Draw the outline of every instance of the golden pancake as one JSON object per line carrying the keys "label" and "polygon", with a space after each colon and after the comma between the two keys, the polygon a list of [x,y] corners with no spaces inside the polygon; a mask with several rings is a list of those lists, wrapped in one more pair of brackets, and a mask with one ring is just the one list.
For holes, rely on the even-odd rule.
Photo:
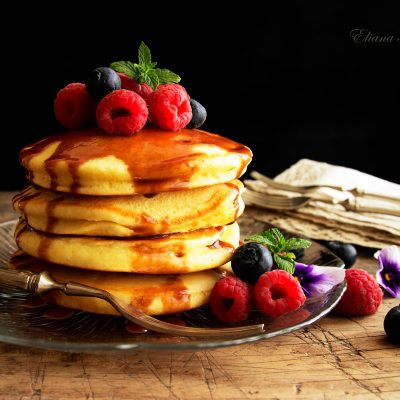
{"label": "golden pancake", "polygon": [[252,154],[249,148],[224,137],[194,129],[182,129],[178,131],[166,131],[151,127],[147,127],[131,136],[111,135],[97,128],[70,132],[46,138],[22,150],[20,155],[21,163],[27,170],[30,181],[44,188],[65,192],[95,195],[113,195],[148,194],[202,187],[231,181],[241,176],[251,160]]}
{"label": "golden pancake", "polygon": [[239,180],[228,183],[218,184],[201,188],[172,192],[166,192],[151,196],[140,195],[118,196],[95,196],[67,194],[33,187],[29,187],[15,197],[13,201],[14,209],[22,214],[30,226],[38,230],[50,233],[98,236],[113,236],[117,237],[146,236],[191,231],[204,228],[222,226],[232,223],[242,214],[244,207],[240,194],[243,190],[243,185]]}
{"label": "golden pancake", "polygon": [[[212,288],[221,275],[214,270],[198,272],[180,275],[150,275],[108,272],[87,271],[44,262],[19,251],[11,257],[9,264],[10,268],[28,270],[35,272],[46,270],[57,280],[64,282],[73,281],[105,290],[127,303],[139,308],[148,314],[153,315],[177,313],[201,306],[207,303]],[[73,296],[67,296],[58,291],[53,291],[47,295],[46,299],[57,304],[75,309],[104,314],[119,314],[108,303],[101,299]]]}
{"label": "golden pancake", "polygon": [[28,226],[24,220],[20,220],[17,226],[15,234],[17,244],[20,249],[34,257],[59,264],[85,269],[105,271],[146,273],[151,274],[185,273],[211,269],[222,265],[229,261],[234,250],[238,246],[239,238],[239,228],[237,223],[221,227],[213,227],[189,232],[143,238],[129,239],[58,235],[49,234],[38,231]]}

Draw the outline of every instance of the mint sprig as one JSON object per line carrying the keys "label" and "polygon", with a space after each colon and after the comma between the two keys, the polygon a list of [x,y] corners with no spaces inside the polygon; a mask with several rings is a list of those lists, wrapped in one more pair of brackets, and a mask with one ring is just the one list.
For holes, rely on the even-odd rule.
{"label": "mint sprig", "polygon": [[260,233],[245,238],[245,241],[251,241],[259,243],[268,247],[278,268],[286,271],[292,275],[294,272],[295,261],[296,255],[290,251],[296,249],[307,248],[311,246],[311,242],[305,239],[293,237],[287,240],[285,238],[278,228],[272,228]]}
{"label": "mint sprig", "polygon": [[156,89],[159,84],[174,83],[180,82],[181,78],[173,72],[167,69],[155,68],[158,62],[152,62],[150,49],[148,47],[144,42],[141,42],[138,51],[138,64],[130,61],[119,61],[111,63],[110,68],[114,69],[117,72],[123,73],[129,77],[136,80],[139,84],[146,83],[154,90]]}

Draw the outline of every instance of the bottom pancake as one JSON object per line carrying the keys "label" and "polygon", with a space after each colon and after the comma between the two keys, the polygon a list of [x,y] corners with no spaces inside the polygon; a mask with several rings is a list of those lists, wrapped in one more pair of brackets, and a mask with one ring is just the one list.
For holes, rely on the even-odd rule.
{"label": "bottom pancake", "polygon": [[[221,274],[213,270],[204,271],[179,275],[150,275],[127,273],[88,271],[45,262],[30,256],[18,250],[9,260],[9,267],[13,269],[28,270],[33,272],[48,271],[54,279],[64,283],[70,281],[76,282],[105,290],[127,303],[139,308],[149,315],[157,315],[183,312],[203,305],[207,303],[212,289],[216,281],[220,278]],[[54,291],[46,295],[45,299],[56,304],[74,309],[103,314],[119,315],[117,311],[104,300],[94,298],[75,296],[68,296],[59,291]]]}

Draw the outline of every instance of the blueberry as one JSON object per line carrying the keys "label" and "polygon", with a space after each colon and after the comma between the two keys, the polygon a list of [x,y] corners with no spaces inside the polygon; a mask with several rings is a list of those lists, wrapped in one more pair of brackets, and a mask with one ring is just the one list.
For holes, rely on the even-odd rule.
{"label": "blueberry", "polygon": [[384,322],[384,329],[389,339],[394,343],[400,344],[400,305],[394,307],[389,311],[385,317]]}
{"label": "blueberry", "polygon": [[329,241],[325,243],[326,247],[330,250],[336,255],[343,260],[346,269],[351,268],[354,264],[357,258],[357,250],[353,245],[345,243],[334,241]]}
{"label": "blueberry", "polygon": [[192,115],[193,115],[191,120],[187,126],[187,128],[192,129],[198,128],[201,127],[204,123],[206,119],[207,115],[207,111],[206,110],[200,103],[195,100],[191,98],[190,100],[190,104],[192,109]]}
{"label": "blueberry", "polygon": [[86,88],[88,93],[94,98],[99,100],[112,91],[121,89],[121,80],[119,76],[113,69],[105,67],[100,67],[93,70],[90,75],[86,83]]}
{"label": "blueberry", "polygon": [[272,255],[266,247],[256,242],[249,242],[237,248],[234,253],[231,262],[232,269],[236,276],[247,283],[254,284],[256,283],[258,279],[262,274],[271,270],[273,263]]}

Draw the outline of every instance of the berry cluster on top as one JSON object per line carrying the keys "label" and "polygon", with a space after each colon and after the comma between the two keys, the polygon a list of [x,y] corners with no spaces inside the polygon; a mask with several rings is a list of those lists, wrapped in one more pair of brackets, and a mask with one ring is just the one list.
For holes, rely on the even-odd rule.
{"label": "berry cluster on top", "polygon": [[147,122],[166,130],[178,130],[186,127],[191,129],[198,128],[204,123],[207,115],[205,108],[197,101],[190,98],[184,87],[178,83],[181,77],[168,70],[155,68],[156,63],[151,61],[150,49],[142,42],[139,48],[138,63],[121,61],[112,63],[110,67],[101,67],[93,70],[85,83],[71,83],[59,91],[54,103],[55,118],[65,127],[71,129],[77,129],[92,126],[96,124],[105,131],[111,134],[120,134],[131,135],[141,130]]}

